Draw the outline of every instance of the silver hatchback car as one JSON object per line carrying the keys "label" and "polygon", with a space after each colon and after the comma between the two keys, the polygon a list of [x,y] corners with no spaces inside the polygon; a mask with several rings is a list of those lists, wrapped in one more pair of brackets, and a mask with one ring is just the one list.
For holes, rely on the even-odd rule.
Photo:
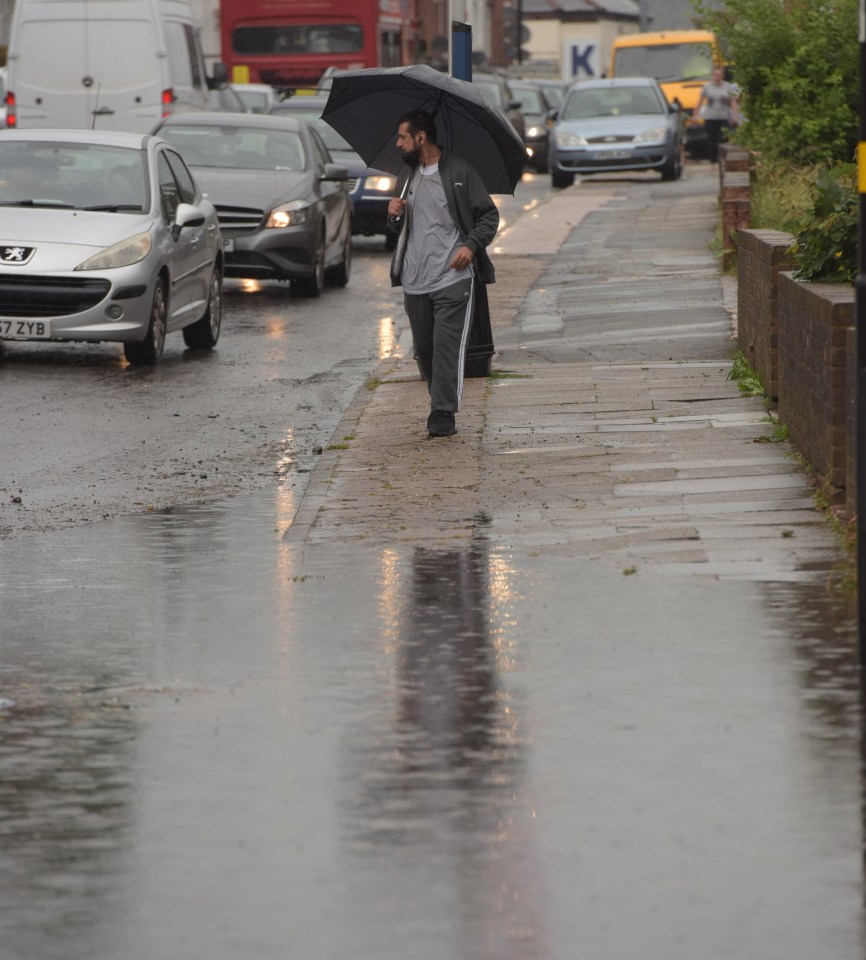
{"label": "silver hatchback car", "polygon": [[75,130],[31,130],[0,131],[0,340],[121,341],[128,362],[153,366],[160,358],[167,333],[180,329],[189,348],[210,349],[217,343],[221,325],[223,254],[217,214],[212,204],[204,198],[180,155],[160,138],[140,134]]}

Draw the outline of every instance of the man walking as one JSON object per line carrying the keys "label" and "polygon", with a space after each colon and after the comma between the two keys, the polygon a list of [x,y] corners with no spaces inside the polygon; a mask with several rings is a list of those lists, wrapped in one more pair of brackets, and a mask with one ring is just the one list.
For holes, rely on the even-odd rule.
{"label": "man walking", "polygon": [[429,387],[430,407],[427,427],[430,437],[445,437],[456,433],[455,414],[460,409],[467,339],[471,325],[475,282],[492,283],[495,279],[494,269],[485,249],[495,236],[499,221],[498,211],[473,166],[439,148],[435,120],[427,113],[410,113],[400,118],[397,143],[407,167],[397,180],[396,195],[389,203],[389,216],[393,229],[401,229],[391,265],[391,285],[403,287],[405,309],[411,325],[416,359]]}

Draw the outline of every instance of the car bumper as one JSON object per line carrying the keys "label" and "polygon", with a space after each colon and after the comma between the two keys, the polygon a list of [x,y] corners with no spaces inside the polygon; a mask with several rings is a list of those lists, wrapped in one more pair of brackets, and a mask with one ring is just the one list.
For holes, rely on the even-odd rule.
{"label": "car bumper", "polygon": [[663,144],[641,146],[624,146],[620,148],[592,149],[594,148],[578,148],[571,150],[558,149],[551,163],[559,172],[569,174],[590,174],[594,173],[651,170],[660,169],[671,161],[671,149]]}
{"label": "car bumper", "polygon": [[70,271],[34,275],[7,269],[0,270],[0,340],[16,340],[137,341],[143,339],[149,326],[153,292],[153,276],[143,283],[139,264],[96,275]]}
{"label": "car bumper", "polygon": [[525,142],[525,146],[527,154],[527,163],[532,166],[546,165],[548,157],[548,139],[546,136],[538,138],[528,138]]}
{"label": "car bumper", "polygon": [[268,229],[233,236],[230,230],[222,229],[225,272],[225,277],[266,280],[287,280],[307,278],[312,274],[318,225],[310,223],[282,229]]}
{"label": "car bumper", "polygon": [[385,191],[375,190],[368,186],[371,178],[359,177],[355,182],[349,195],[353,211],[353,234],[370,236],[378,234],[386,234],[388,230],[387,220],[389,216],[387,212],[393,188]]}

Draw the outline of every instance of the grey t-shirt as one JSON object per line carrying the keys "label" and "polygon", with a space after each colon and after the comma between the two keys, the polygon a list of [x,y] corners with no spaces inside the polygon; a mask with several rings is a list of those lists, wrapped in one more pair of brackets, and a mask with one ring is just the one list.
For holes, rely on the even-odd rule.
{"label": "grey t-shirt", "polygon": [[409,220],[410,228],[401,274],[401,285],[405,293],[417,295],[434,292],[473,275],[470,267],[458,271],[449,266],[457,250],[462,244],[462,239],[449,211],[438,167],[434,165],[419,168],[413,173],[407,195],[410,214]]}
{"label": "grey t-shirt", "polygon": [[700,95],[705,98],[707,102],[702,109],[701,116],[705,119],[721,121],[730,121],[731,103],[736,97],[737,90],[735,86],[723,80],[718,84],[711,82],[704,85]]}

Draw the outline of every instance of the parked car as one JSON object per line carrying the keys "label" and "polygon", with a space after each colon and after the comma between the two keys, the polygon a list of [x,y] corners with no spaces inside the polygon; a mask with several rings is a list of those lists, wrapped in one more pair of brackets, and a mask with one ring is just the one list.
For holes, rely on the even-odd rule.
{"label": "parked car", "polygon": [[288,98],[274,105],[270,111],[271,115],[300,117],[312,124],[319,133],[335,162],[346,167],[349,175],[348,188],[353,210],[353,232],[359,235],[372,236],[382,234],[385,238],[386,248],[393,248],[397,237],[387,228],[387,209],[394,190],[396,179],[393,175],[369,167],[341,135],[320,118],[328,98],[301,95]]}
{"label": "parked car", "polygon": [[576,174],[649,170],[657,170],[665,180],[678,179],[682,174],[684,134],[682,115],[677,106],[669,104],[656,81],[649,77],[581,81],[571,87],[559,112],[550,136],[549,159],[552,185],[559,189],[573,183]]}
{"label": "parked car", "polygon": [[213,87],[209,92],[209,106],[211,110],[221,112],[248,113],[252,112],[238,94],[236,88],[228,83],[217,87]]}
{"label": "parked car", "polygon": [[10,340],[121,341],[129,363],[151,365],[160,359],[166,334],[180,329],[189,348],[212,349],[219,338],[221,323],[223,253],[216,210],[203,195],[178,152],[161,139],[141,134],[49,129],[3,132],[0,136],[0,338]]}
{"label": "parked car", "polygon": [[248,83],[242,84],[234,84],[235,90],[249,112],[260,114],[267,114],[273,106],[281,100],[272,86],[266,84]]}
{"label": "parked car", "polygon": [[521,138],[525,140],[526,126],[519,104],[519,100],[513,93],[508,81],[504,76],[493,74],[474,73],[471,81],[479,90],[484,98],[507,118]]}
{"label": "parked car", "polygon": [[325,284],[346,286],[351,268],[351,206],[346,188],[347,169],[334,163],[318,132],[303,119],[247,114],[190,113],[166,118],[154,131],[176,147],[192,168],[199,183],[217,208],[223,239],[226,277],[289,281],[297,291],[314,298],[320,295]]}
{"label": "parked car", "polygon": [[526,164],[540,173],[546,173],[548,168],[549,113],[556,107],[547,98],[545,91],[533,82],[515,80],[510,82],[512,94],[520,103],[520,109],[525,122],[524,142],[528,159]]}

